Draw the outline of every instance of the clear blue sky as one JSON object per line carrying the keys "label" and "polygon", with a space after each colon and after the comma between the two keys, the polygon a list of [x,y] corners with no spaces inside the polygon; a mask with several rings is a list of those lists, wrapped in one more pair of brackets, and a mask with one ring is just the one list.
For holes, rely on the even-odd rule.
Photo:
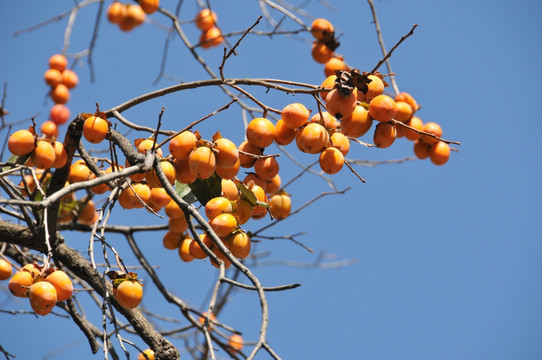
{"label": "clear blue sky", "polygon": [[[267,295],[270,305],[269,342],[283,359],[320,359],[419,360],[432,359],[497,360],[542,358],[542,298],[541,161],[540,84],[542,80],[541,3],[535,0],[509,1],[474,1],[384,0],[375,2],[388,49],[417,22],[419,28],[390,58],[401,90],[412,93],[423,106],[418,115],[425,121],[436,121],[443,127],[444,137],[463,143],[443,168],[424,161],[355,168],[368,182],[362,185],[347,169],[333,177],[339,189],[352,188],[344,195],[326,197],[296,216],[267,231],[265,235],[307,233],[298,239],[317,251],[312,254],[288,241],[262,241],[255,250],[273,252],[269,259],[313,263],[322,251],[338,260],[356,259],[356,264],[335,269],[303,269],[268,265],[254,270],[266,286],[302,282],[300,289]],[[42,77],[49,56],[62,50],[65,20],[16,37],[12,34],[71,8],[72,1],[0,3],[1,83],[7,82],[8,121],[18,121],[37,114],[37,122],[45,121],[50,105]],[[105,110],[137,95],[175,83],[170,78],[151,85],[159,70],[166,33],[159,27],[148,23],[129,33],[123,33],[103,19],[94,52],[96,83],[91,84],[88,68],[84,62],[75,67],[81,82],[68,104],[74,113],[94,111],[95,101]],[[309,33],[292,38],[261,39],[249,36],[226,66],[226,76],[279,78],[319,84],[324,79],[323,66],[311,61]],[[74,324],[61,318],[0,314],[2,325],[0,344],[19,359],[53,359],[92,358],[85,339]],[[368,4],[364,1],[329,1],[337,10],[331,10],[312,0],[307,8],[314,16],[328,18],[342,35],[339,51],[350,65],[369,71],[381,57]],[[196,307],[203,305],[216,272],[206,263],[181,263],[176,254],[161,248],[161,235],[145,233],[136,238],[174,292]],[[164,128],[178,129],[229,101],[217,90],[198,90],[157,99],[125,113],[132,121],[153,126],[161,107],[165,105]],[[256,340],[260,306],[254,294],[237,292],[220,319],[244,332],[246,340]],[[257,1],[214,1],[213,5],[225,33],[246,28],[258,17]],[[176,39],[167,62],[167,74],[184,82],[208,78]],[[216,129],[240,143],[243,126],[241,110],[234,108],[202,124],[201,133],[209,138]],[[370,160],[397,159],[412,155],[411,143],[401,139],[389,149],[367,149],[353,145],[349,158]],[[75,53],[87,48],[97,6],[93,5],[79,13],[68,53]],[[329,188],[320,178],[308,174],[290,188],[295,208]],[[181,317],[177,310],[157,299],[152,285],[147,285],[144,304],[169,317]],[[281,108],[292,100],[305,102],[314,109],[311,99],[253,91],[272,107]],[[118,208],[112,222],[126,224],[131,220],[159,223],[143,211],[126,213]],[[29,310],[29,304],[0,293],[0,309]],[[221,61],[222,49],[202,52],[215,72]],[[80,233],[67,233],[67,241],[84,250],[89,237]],[[283,179],[290,179],[299,170],[285,158],[280,157]],[[196,11],[193,3],[187,1],[181,19],[191,19]],[[100,326],[101,315],[89,305],[87,316]],[[119,251],[127,251],[123,239],[110,237]],[[184,25],[192,42],[199,36],[191,24]],[[168,24],[164,17],[155,13],[153,22]],[[164,0],[163,6],[172,10],[176,2]],[[50,339],[53,330],[63,338]],[[31,343],[24,334],[36,334]],[[259,223],[247,226],[254,231]],[[263,22],[259,29],[270,29]]]}

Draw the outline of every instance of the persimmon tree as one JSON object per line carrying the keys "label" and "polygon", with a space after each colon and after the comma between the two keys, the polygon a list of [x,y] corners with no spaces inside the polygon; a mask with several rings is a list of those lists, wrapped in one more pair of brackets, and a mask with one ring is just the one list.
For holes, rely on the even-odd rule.
{"label": "persimmon tree", "polygon": [[[442,166],[448,161],[454,141],[444,140],[441,125],[420,120],[418,103],[410,93],[400,92],[389,63],[394,51],[415,32],[415,24],[387,52],[372,1],[368,2],[382,51],[381,60],[370,69],[355,68],[356,59],[345,59],[339,54],[340,37],[327,19],[313,17],[295,5],[267,0],[259,1],[261,10],[247,26],[224,33],[222,23],[232,29],[238,25],[236,19],[223,18],[213,10],[213,3],[198,1],[199,12],[186,15],[182,0],[170,7],[161,7],[158,0],[143,0],[127,3],[98,0],[84,0],[64,13],[28,29],[35,32],[53,22],[65,22],[64,45],[57,54],[44,54],[44,87],[50,109],[47,119],[18,122],[5,109],[9,103],[5,85],[1,107],[2,129],[8,139],[2,154],[0,244],[0,280],[7,281],[11,296],[29,299],[27,310],[43,316],[67,315],[87,338],[91,353],[103,352],[105,358],[123,358],[136,353],[139,359],[179,359],[180,350],[194,358],[255,358],[260,351],[280,359],[268,341],[268,292],[290,291],[297,283],[268,286],[253,273],[260,255],[252,245],[270,239],[264,231],[302,211],[325,196],[347,192],[334,186],[333,175],[346,172],[355,187],[365,182],[353,166],[367,160],[347,158],[351,146],[387,148],[400,138],[413,142],[414,156]],[[70,109],[70,99],[85,70],[90,80],[100,81],[100,68],[94,68],[93,58],[101,56],[99,44],[109,39],[100,37],[104,20],[118,27],[118,31],[127,33],[138,27],[156,26],[165,30],[165,44],[155,88],[105,110],[98,102],[90,109]],[[304,39],[307,46],[290,50],[311,52],[313,60],[322,65],[323,75],[310,84],[290,79],[228,77],[228,64],[237,53],[250,37],[269,37],[286,47],[293,37]],[[189,288],[175,294],[161,272],[142,251],[136,238],[144,231],[162,239],[162,251],[177,251],[184,270],[190,268],[192,262],[207,261],[216,278],[205,307],[193,306]],[[158,105],[153,121],[142,121],[132,114],[144,104],[175,96],[181,100],[195,90],[224,98],[222,106],[206,109],[200,118],[183,118],[170,130],[163,125],[169,109]],[[232,292],[241,289],[256,293],[260,308],[259,331],[252,335],[219,320]],[[182,66],[204,69],[206,78],[159,87],[171,80],[166,71],[170,48],[176,46],[188,50]],[[78,14],[88,11],[97,12],[87,48],[77,53],[68,52]],[[314,196],[304,204],[295,203],[287,187],[307,174],[325,179],[330,188],[323,191],[314,188]],[[236,142],[221,134],[220,126],[209,136],[203,136],[198,127],[225,112],[231,116],[226,126],[242,135],[244,141]],[[163,299],[178,310],[167,314],[141,305],[148,287],[154,287]],[[159,223],[119,225],[112,222],[113,215],[119,212],[145,212]],[[158,331],[152,320],[157,316],[179,319],[183,327]],[[67,240],[75,231],[87,234],[88,243],[82,248]],[[118,252],[114,234],[125,238],[129,250]],[[293,234],[282,234],[282,238],[312,251]],[[302,169],[288,180],[280,177],[286,167]],[[199,30],[199,38],[190,38],[184,29],[192,27]],[[86,315],[85,307],[96,307],[102,316]],[[218,67],[214,68],[208,58],[219,55]],[[11,358],[7,344],[1,344],[4,357]],[[210,48],[221,48],[223,52],[205,53]],[[121,92],[123,84],[111,84]],[[151,281],[142,284],[143,275]]]}

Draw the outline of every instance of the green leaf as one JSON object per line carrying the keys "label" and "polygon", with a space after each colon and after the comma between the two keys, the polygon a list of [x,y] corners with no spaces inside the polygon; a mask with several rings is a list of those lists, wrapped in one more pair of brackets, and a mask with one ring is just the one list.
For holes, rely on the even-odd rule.
{"label": "green leaf", "polygon": [[175,181],[175,187],[176,193],[188,203],[192,204],[198,200],[192,191],[192,190],[189,185],[181,183],[177,181]]}
{"label": "green leaf", "polygon": [[256,206],[258,202],[256,195],[243,184],[239,183],[238,185],[237,183],[237,187],[240,191],[241,195],[241,199],[242,199],[248,202],[253,206]]}
{"label": "green leaf", "polygon": [[192,183],[188,185],[192,191],[193,194],[202,205],[204,205],[211,199],[216,197],[221,196],[221,178],[214,174],[212,176],[206,179],[198,179]]}

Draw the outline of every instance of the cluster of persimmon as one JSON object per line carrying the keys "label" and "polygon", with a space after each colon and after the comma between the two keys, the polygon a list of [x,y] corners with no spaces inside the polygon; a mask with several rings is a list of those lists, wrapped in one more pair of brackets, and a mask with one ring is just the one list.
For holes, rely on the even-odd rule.
{"label": "cluster of persimmon", "polygon": [[140,279],[138,279],[137,274],[132,272],[124,273],[112,271],[107,274],[112,279],[113,292],[113,296],[120,306],[126,309],[134,309],[141,303],[143,295],[143,287]]}
{"label": "cluster of persimmon", "polygon": [[200,46],[205,49],[216,46],[220,45],[222,43],[223,39],[222,33],[220,29],[217,25],[217,16],[215,12],[207,8],[200,10],[196,16],[194,21],[197,28],[202,31],[199,40]]}
{"label": "cluster of persimmon", "polygon": [[40,169],[59,168],[64,166],[67,160],[67,154],[62,142],[56,141],[56,135],[58,135],[58,130],[53,122],[55,133],[48,132],[49,127],[42,127],[42,134],[40,138],[36,135],[34,126],[30,126],[29,130],[21,129],[12,133],[8,139],[8,148],[11,153],[19,157],[27,157],[26,165],[35,167]]}
{"label": "cluster of persimmon", "polygon": [[[410,94],[404,92],[398,94],[393,98],[383,93],[387,84],[380,73],[364,75],[363,87],[354,86],[346,87],[340,85],[341,79],[336,78],[342,74],[351,74],[352,69],[344,62],[343,58],[334,52],[335,48],[338,44],[334,39],[334,27],[327,19],[315,19],[311,26],[311,32],[316,40],[313,45],[312,52],[313,59],[319,63],[325,64],[324,71],[326,78],[322,84],[322,88],[333,89],[329,91],[321,91],[321,97],[325,101],[327,112],[341,121],[332,121],[340,133],[352,138],[357,138],[365,134],[371,128],[373,120],[379,121],[374,130],[373,140],[376,146],[382,148],[390,147],[397,138],[404,137],[414,142],[414,154],[421,159],[430,158],[435,165],[442,165],[447,162],[450,154],[450,148],[448,144],[440,139],[442,135],[442,128],[434,122],[429,122],[424,125],[420,118],[413,115],[420,107]],[[328,150],[327,158],[340,157],[337,151]],[[338,159],[335,163],[342,163]],[[362,75],[357,72],[358,78]]]}
{"label": "cluster of persimmon", "polygon": [[25,265],[11,277],[12,270],[11,265],[6,261],[0,258],[0,280],[5,280],[9,278],[8,288],[12,295],[23,298],[29,298],[30,305],[34,312],[40,315],[46,315],[50,313],[57,302],[65,301],[69,299],[73,292],[73,285],[69,277],[64,271],[50,267],[46,268],[34,262]]}
{"label": "cluster of persimmon", "polygon": [[74,88],[78,84],[79,80],[77,74],[73,71],[67,68],[68,62],[65,56],[61,54],[55,54],[50,57],[48,62],[49,66],[48,70],[45,71],[44,78],[46,84],[50,86],[50,98],[57,104],[64,104],[68,102],[70,98],[70,89]]}
{"label": "cluster of persimmon", "polygon": [[140,25],[145,21],[145,16],[154,13],[159,7],[159,0],[140,0],[135,4],[127,4],[117,1],[113,1],[107,9],[107,17],[110,23],[118,25],[121,30],[127,32]]}

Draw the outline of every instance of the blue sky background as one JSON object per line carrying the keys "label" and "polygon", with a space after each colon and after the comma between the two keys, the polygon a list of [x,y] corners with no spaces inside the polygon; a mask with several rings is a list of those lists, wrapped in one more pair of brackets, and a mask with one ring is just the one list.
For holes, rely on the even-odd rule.
{"label": "blue sky background", "polygon": [[[261,241],[254,250],[272,254],[263,260],[288,260],[307,264],[314,263],[323,252],[326,261],[355,259],[355,264],[335,269],[304,269],[270,264],[253,270],[267,286],[302,282],[302,287],[286,292],[268,294],[270,309],[269,343],[283,359],[492,359],[542,359],[542,283],[541,178],[540,111],[542,4],[538,1],[474,1],[384,0],[375,2],[388,49],[417,22],[419,28],[390,58],[400,89],[412,93],[423,107],[418,114],[424,122],[437,121],[444,130],[443,137],[463,143],[445,166],[439,168],[426,161],[355,168],[368,182],[362,185],[347,169],[333,177],[338,189],[351,188],[345,195],[327,196],[294,217],[266,231],[264,235],[307,233],[298,239],[316,251],[311,253],[288,241]],[[73,113],[94,111],[96,101],[105,110],[136,96],[175,83],[169,78],[152,85],[159,71],[166,32],[155,23],[169,24],[163,15],[154,14],[149,22],[129,33],[122,33],[103,18],[94,54],[96,82],[91,84],[88,67],[83,61],[74,67],[81,80],[68,104]],[[45,121],[51,104],[42,78],[49,56],[62,50],[66,19],[14,38],[13,33],[70,9],[72,1],[1,2],[0,40],[3,50],[0,59],[0,82],[7,82],[6,107],[10,112],[6,120],[18,121],[37,114],[37,123]],[[227,77],[269,77],[319,84],[324,80],[323,67],[310,59],[310,35],[306,33],[290,38],[247,37],[224,69]],[[53,316],[36,319],[31,315],[3,315],[0,345],[19,359],[102,358],[90,354],[86,340],[72,322]],[[350,65],[369,71],[381,57],[368,4],[364,1],[329,1],[334,10],[312,0],[306,8],[315,17],[327,17],[342,35],[339,51]],[[174,253],[161,248],[161,234],[141,233],[136,238],[151,263],[155,265],[169,288],[195,307],[203,307],[217,271],[206,262],[183,264]],[[124,113],[133,122],[153,126],[161,107],[165,105],[164,128],[179,129],[229,101],[218,89],[205,89],[173,94],[144,104]],[[256,295],[240,290],[218,318],[244,332],[246,340],[256,340],[259,323],[259,307]],[[250,27],[260,12],[256,1],[216,1],[212,3],[224,33]],[[183,82],[209,78],[177,39],[172,42],[165,73]],[[209,139],[217,129],[237,143],[243,139],[243,123],[240,109],[235,107],[204,122],[199,129]],[[401,138],[389,149],[368,149],[353,144],[348,158],[370,160],[398,159],[412,155],[411,143]],[[79,12],[68,54],[87,48],[97,9],[96,3]],[[321,178],[306,174],[289,188],[295,209],[321,192],[331,190]],[[160,299],[146,277],[144,304],[165,316],[182,318],[177,310]],[[315,109],[312,99],[249,89],[267,104],[279,109],[290,102],[300,101]],[[126,212],[117,207],[111,223],[161,223],[142,210]],[[0,309],[29,310],[28,303],[0,293]],[[216,72],[222,56],[221,47],[200,53]],[[284,156],[280,159],[282,180],[290,179],[300,170]],[[126,262],[135,264],[123,239],[112,235],[108,239],[125,257]],[[84,251],[88,242],[87,234],[65,233],[68,242]],[[186,2],[181,11],[181,19],[191,20],[196,12],[195,2]],[[191,23],[183,25],[192,43],[200,36]],[[87,316],[100,326],[101,315],[89,304]],[[176,1],[162,0],[163,7],[173,9]],[[246,229],[257,230],[263,223],[250,223]],[[309,164],[315,158],[305,155],[298,158]],[[293,23],[284,22],[287,29],[298,29]],[[264,21],[257,29],[270,30]],[[295,145],[286,148],[298,155]],[[258,358],[269,358],[263,351]],[[372,141],[367,134],[361,140]]]}

